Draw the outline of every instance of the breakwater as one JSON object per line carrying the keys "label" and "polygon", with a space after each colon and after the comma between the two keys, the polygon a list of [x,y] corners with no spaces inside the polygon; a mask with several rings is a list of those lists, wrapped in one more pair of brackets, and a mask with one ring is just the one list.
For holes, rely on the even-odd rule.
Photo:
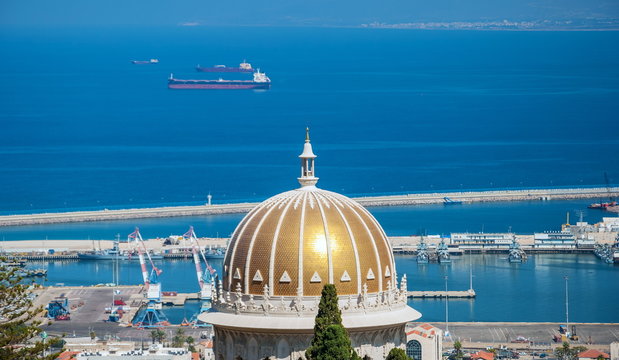
{"label": "breakwater", "polygon": [[[408,205],[437,204],[444,203],[444,197],[465,203],[503,201],[554,200],[592,198],[604,198],[610,196],[619,196],[619,187],[611,188],[577,188],[555,189],[532,189],[452,192],[436,193],[412,193],[400,195],[358,197],[352,198],[363,205],[369,207]],[[247,212],[259,203],[232,203],[227,204],[163,207],[108,210],[66,212],[0,216],[0,226],[11,226],[96,221],[170,217],[243,213]]]}

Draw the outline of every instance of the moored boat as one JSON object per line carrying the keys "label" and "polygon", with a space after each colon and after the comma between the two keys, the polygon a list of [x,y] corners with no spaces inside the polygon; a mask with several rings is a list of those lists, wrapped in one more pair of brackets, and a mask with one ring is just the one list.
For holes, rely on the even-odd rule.
{"label": "moored boat", "polygon": [[203,252],[206,259],[223,259],[225,256],[225,251],[221,248],[219,248],[213,249],[209,247],[208,251]]}
{"label": "moored boat", "polygon": [[[139,260],[137,253],[125,252],[121,252],[119,248],[119,243],[115,241],[112,249],[95,250],[90,252],[84,253],[78,253],[78,259],[83,260]],[[151,253],[150,255],[151,259],[156,260],[162,260],[164,257],[160,254]]]}
{"label": "moored boat", "polygon": [[420,264],[425,264],[429,263],[429,257],[427,244],[425,242],[423,237],[421,237],[421,239],[417,249],[417,263]]}
{"label": "moored boat", "polygon": [[439,244],[437,248],[437,252],[438,262],[441,263],[451,263],[451,256],[450,258],[449,248],[443,239]]}
{"label": "moored boat", "polygon": [[463,202],[459,200],[455,200],[448,198],[450,197],[444,197],[443,200],[444,200],[443,204],[446,205],[461,205],[462,203]]}
{"label": "moored boat", "polygon": [[593,203],[588,206],[589,209],[599,209],[604,210],[618,205],[616,201],[609,201],[611,202],[607,202]]}
{"label": "moored boat", "polygon": [[509,249],[508,261],[511,263],[521,263],[525,261],[527,256],[525,252],[521,249],[520,245],[517,241],[515,237],[514,237]]}

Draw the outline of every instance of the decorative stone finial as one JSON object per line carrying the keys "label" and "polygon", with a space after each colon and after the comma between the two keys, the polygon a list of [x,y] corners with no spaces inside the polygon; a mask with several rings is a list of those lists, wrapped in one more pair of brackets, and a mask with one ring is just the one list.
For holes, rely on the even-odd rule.
{"label": "decorative stone finial", "polygon": [[224,298],[222,282],[220,279],[218,282],[218,298],[220,302],[221,303],[225,303],[225,298]]}
{"label": "decorative stone finial", "polygon": [[315,185],[319,179],[315,176],[314,161],[317,156],[313,152],[312,146],[310,142],[309,127],[306,130],[306,136],[302,154],[298,156],[301,160],[301,175],[298,180],[302,187],[311,186]]}

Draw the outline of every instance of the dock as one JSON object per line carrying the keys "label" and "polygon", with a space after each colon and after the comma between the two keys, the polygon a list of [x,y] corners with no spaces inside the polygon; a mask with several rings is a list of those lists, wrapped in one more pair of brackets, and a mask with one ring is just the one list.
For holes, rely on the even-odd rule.
{"label": "dock", "polygon": [[446,298],[444,297],[451,298],[466,298],[471,299],[476,298],[476,293],[473,288],[465,291],[408,291],[408,297],[411,298]]}
{"label": "dock", "polygon": [[162,305],[180,306],[184,306],[187,300],[200,300],[199,293],[178,293],[174,295],[165,296],[167,295],[162,295],[161,300]]}
{"label": "dock", "polygon": [[[411,193],[398,195],[355,197],[354,200],[367,207],[434,204],[443,204],[445,197],[462,203],[504,201],[518,201],[539,200],[596,198],[614,196],[619,196],[619,187],[607,188],[606,187],[592,188],[536,189],[447,192],[439,193]],[[123,209],[87,211],[7,215],[0,216],[0,226],[13,226],[43,224],[133,219],[226,214],[248,212],[259,203],[237,203],[185,206]]]}

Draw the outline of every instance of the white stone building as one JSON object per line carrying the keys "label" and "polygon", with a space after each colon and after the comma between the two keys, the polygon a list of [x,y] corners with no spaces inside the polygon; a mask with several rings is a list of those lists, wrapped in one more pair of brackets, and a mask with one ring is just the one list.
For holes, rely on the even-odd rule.
{"label": "white stone building", "polygon": [[610,354],[611,360],[619,360],[619,342],[612,342],[610,345]]}
{"label": "white stone building", "polygon": [[307,134],[301,159],[300,176],[300,188],[277,195],[265,201],[249,212],[234,231],[224,261],[224,274],[213,294],[213,311],[200,316],[200,320],[213,324],[215,330],[214,351],[217,360],[296,359],[303,358],[313,336],[314,321],[323,285],[330,283],[336,285],[344,325],[358,354],[373,359],[383,359],[393,347],[406,348],[405,324],[421,317],[419,313],[407,305],[406,276],[398,284],[393,253],[382,227],[366,209],[354,201],[342,195],[317,188],[314,164],[315,156]]}

